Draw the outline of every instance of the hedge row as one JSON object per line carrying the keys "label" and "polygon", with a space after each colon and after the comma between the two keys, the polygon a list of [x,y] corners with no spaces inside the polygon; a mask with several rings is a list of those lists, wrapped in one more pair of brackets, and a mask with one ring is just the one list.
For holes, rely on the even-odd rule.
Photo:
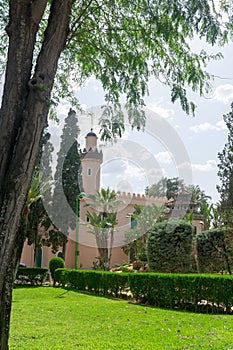
{"label": "hedge row", "polygon": [[45,280],[47,276],[48,269],[47,268],[29,267],[19,267],[16,275],[15,284],[18,285],[29,285],[27,284],[34,285],[42,285],[42,284]]}
{"label": "hedge row", "polygon": [[230,276],[222,276],[191,274],[187,275],[171,274],[149,274],[141,274],[129,275],[129,284],[130,290],[134,298],[140,302],[159,307],[174,309],[176,308],[195,312],[218,313],[232,313],[233,301],[233,278]]}
{"label": "hedge row", "polygon": [[127,289],[128,285],[128,273],[117,273],[101,271],[86,270],[80,271],[62,268],[55,270],[55,281],[63,285],[67,285],[75,288],[81,291],[86,291],[97,294],[108,295],[116,297],[121,297]]}
{"label": "hedge row", "polygon": [[195,312],[218,313],[233,313],[233,279],[231,276],[201,275],[193,274],[186,275],[182,274],[136,273],[116,273],[97,271],[81,271],[65,269],[57,269],[55,272],[55,279],[59,284],[76,288],[81,291],[86,291],[104,295],[110,295],[116,297],[122,297],[129,294],[137,301],[149,305],[166,308],[187,310]]}

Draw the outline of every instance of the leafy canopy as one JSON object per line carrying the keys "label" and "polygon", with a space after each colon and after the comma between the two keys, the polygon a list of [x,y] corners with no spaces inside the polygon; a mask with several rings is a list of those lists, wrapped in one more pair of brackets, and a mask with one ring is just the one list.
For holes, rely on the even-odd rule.
{"label": "leafy canopy", "polygon": [[[51,107],[58,102],[59,98],[68,98],[77,104],[72,89],[74,85],[82,86],[90,76],[100,80],[106,93],[105,97],[107,105],[100,122],[102,130],[102,139],[116,138],[124,131],[124,117],[119,104],[122,94],[125,98],[126,107],[132,127],[142,128],[145,124],[145,116],[143,110],[144,98],[148,93],[148,83],[150,76],[154,77],[170,88],[172,102],[179,100],[183,109],[187,114],[194,113],[195,107],[194,103],[188,99],[186,92],[188,85],[194,91],[200,94],[210,89],[210,74],[205,71],[205,66],[211,58],[219,59],[222,54],[209,55],[203,50],[197,53],[193,52],[189,43],[196,37],[205,40],[211,45],[218,44],[222,45],[226,43],[229,35],[232,35],[232,5],[230,1],[217,1],[218,9],[215,1],[203,0],[155,0],[151,1],[141,0],[79,0],[73,2],[70,23],[70,29],[65,48],[60,59]],[[52,1],[48,1],[48,5],[38,31],[37,43],[34,52],[34,62],[40,51],[42,40],[51,8],[49,7]],[[3,35],[7,19],[8,1],[0,0],[0,31]],[[2,36],[2,57],[6,51],[6,37]],[[108,104],[112,104],[111,109]]]}

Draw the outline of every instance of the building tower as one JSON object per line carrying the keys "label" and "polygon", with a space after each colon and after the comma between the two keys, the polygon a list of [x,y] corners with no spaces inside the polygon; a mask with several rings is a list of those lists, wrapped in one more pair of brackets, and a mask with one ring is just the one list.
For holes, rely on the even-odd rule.
{"label": "building tower", "polygon": [[84,190],[86,194],[94,194],[96,190],[100,190],[100,168],[103,161],[103,155],[102,151],[98,151],[97,146],[97,139],[98,139],[96,135],[93,131],[93,128],[86,136],[86,147],[81,151],[82,173],[82,178]]}

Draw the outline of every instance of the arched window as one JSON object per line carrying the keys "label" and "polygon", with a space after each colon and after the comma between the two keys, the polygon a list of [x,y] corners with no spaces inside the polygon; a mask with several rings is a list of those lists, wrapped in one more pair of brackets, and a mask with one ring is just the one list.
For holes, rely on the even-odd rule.
{"label": "arched window", "polygon": [[92,169],[90,168],[88,168],[87,175],[90,176],[92,175]]}

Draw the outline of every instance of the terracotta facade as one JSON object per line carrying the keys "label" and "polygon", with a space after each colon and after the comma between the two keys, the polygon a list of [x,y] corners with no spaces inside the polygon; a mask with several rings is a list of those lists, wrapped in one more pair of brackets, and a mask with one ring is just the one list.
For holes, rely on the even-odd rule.
{"label": "terracotta facade", "polygon": [[[79,252],[78,261],[78,266],[84,269],[91,269],[98,255],[98,251],[95,238],[93,234],[89,232],[90,228],[87,222],[86,212],[93,210],[91,207],[86,207],[87,197],[79,198],[79,221],[78,230],[71,231],[69,235],[66,250],[65,264],[67,268],[74,268],[75,264],[75,254],[76,248]],[[123,253],[122,247],[125,243],[125,232],[131,227],[131,219],[128,213],[133,213],[135,203],[142,206],[155,204],[159,206],[166,202],[166,198],[156,198],[143,195],[122,192],[119,197],[122,203],[118,210],[117,216],[118,224],[116,227],[114,238],[114,247],[112,253],[111,266],[128,261],[129,257]],[[97,149],[97,135],[92,131],[86,135],[86,147],[81,151],[82,169],[82,177],[84,190],[86,194],[92,194],[100,188],[101,165],[103,161],[103,153]],[[39,258],[36,263],[34,260],[34,246],[29,246],[25,243],[22,255],[21,262],[29,266],[35,266],[48,267],[49,260],[56,254],[52,254],[51,249],[47,247],[42,247]],[[193,222],[197,228],[197,232],[202,231],[202,226],[199,218]],[[78,242],[78,248],[76,245],[76,238]]]}

